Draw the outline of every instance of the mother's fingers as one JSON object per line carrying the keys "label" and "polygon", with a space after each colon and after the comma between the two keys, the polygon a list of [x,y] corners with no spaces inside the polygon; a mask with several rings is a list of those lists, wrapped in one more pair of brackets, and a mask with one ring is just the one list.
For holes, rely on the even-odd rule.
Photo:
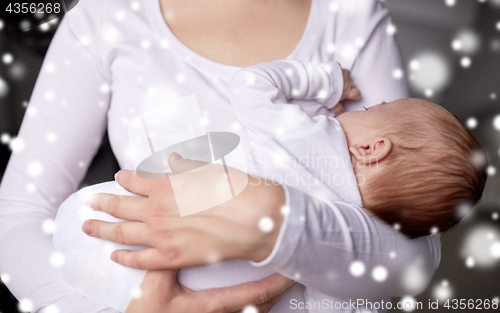
{"label": "mother's fingers", "polygon": [[149,230],[146,224],[138,222],[111,223],[97,220],[88,220],[83,224],[82,229],[87,235],[126,245],[148,245],[151,241],[149,234]]}
{"label": "mother's fingers", "polygon": [[141,288],[142,294],[146,293],[150,290],[156,293],[163,293],[163,296],[169,295],[173,296],[172,289],[178,286],[177,279],[177,275],[178,269],[172,269],[170,270],[148,271],[145,276],[143,281],[141,284]]}
{"label": "mother's fingers", "polygon": [[260,305],[268,302],[288,288],[294,283],[294,281],[279,274],[275,274],[256,282],[245,283],[235,286],[224,288],[213,289],[205,291],[213,294],[209,303],[210,308],[210,312],[222,311],[235,312],[243,308],[248,305]]}
{"label": "mother's fingers", "polygon": [[138,269],[157,270],[165,270],[165,255],[161,253],[155,248],[148,248],[141,250],[137,251],[119,250],[114,251],[111,256],[111,259],[115,262],[125,266]]}
{"label": "mother's fingers", "polygon": [[155,190],[159,188],[167,186],[167,177],[165,174],[165,179],[151,179],[143,178],[138,176],[135,171],[127,170],[121,170],[115,174],[115,180],[124,188],[130,192],[137,194],[137,195],[148,196]]}
{"label": "mother's fingers", "polygon": [[136,197],[132,196],[124,196],[108,194],[95,194],[86,200],[86,205],[95,210],[103,211],[115,217],[128,220],[144,221],[147,216],[145,210],[148,202],[147,198]]}
{"label": "mother's fingers", "polygon": [[[290,291],[299,283],[294,283],[288,287],[279,294],[274,297],[268,301],[264,303],[256,305],[251,305],[256,308],[258,313],[266,313],[270,312],[273,307]],[[243,311],[245,308],[241,309],[233,313],[246,313]]]}
{"label": "mother's fingers", "polygon": [[201,161],[197,161],[181,158],[183,157],[178,154],[174,152],[170,154],[169,159],[168,157],[169,166],[174,174],[177,174],[189,171],[203,166],[208,164],[208,163]]}
{"label": "mother's fingers", "polygon": [[294,283],[288,287],[279,294],[274,297],[268,301],[264,303],[257,305],[258,312],[261,313],[266,313],[270,312],[273,307],[280,301],[281,301],[284,296],[295,287],[299,283]]}

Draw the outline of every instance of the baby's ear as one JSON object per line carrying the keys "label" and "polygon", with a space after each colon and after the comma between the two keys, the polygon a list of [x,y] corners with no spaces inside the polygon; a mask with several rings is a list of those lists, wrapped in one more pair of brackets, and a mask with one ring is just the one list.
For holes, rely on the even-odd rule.
{"label": "baby's ear", "polygon": [[377,160],[377,162],[385,159],[389,156],[391,152],[393,147],[393,143],[392,142],[388,137],[377,137],[374,141],[371,155],[375,157]]}
{"label": "baby's ear", "polygon": [[379,162],[387,158],[390,154],[392,150],[392,142],[389,138],[385,137],[378,137],[370,142],[366,143],[362,145],[353,145],[349,147],[349,150],[357,160],[360,163],[366,165],[375,165]]}

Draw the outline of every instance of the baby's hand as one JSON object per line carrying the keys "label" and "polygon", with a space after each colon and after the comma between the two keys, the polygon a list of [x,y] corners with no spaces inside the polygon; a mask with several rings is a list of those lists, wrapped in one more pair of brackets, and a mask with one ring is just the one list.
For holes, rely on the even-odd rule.
{"label": "baby's hand", "polygon": [[355,86],[354,82],[351,77],[350,72],[350,70],[346,69],[342,69],[343,73],[344,86],[343,93],[341,97],[340,101],[347,100],[358,100],[361,96],[361,92]]}
{"label": "baby's hand", "polygon": [[[352,79],[350,75],[350,70],[344,69],[342,69],[343,75],[344,84],[343,93],[341,97],[340,101],[347,100],[357,100],[361,98],[361,92],[356,88]],[[345,110],[342,103],[340,102],[339,102],[330,110],[337,116],[345,112]]]}
{"label": "baby's hand", "polygon": [[330,111],[334,113],[334,117],[336,117],[341,114],[345,112],[346,112],[344,106],[340,102],[336,104]]}

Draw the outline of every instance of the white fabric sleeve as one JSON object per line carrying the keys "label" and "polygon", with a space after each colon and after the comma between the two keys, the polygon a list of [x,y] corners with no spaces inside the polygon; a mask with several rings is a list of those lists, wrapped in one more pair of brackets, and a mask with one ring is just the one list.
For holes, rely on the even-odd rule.
{"label": "white fabric sleeve", "polygon": [[278,137],[282,139],[291,136],[295,137],[304,131],[308,132],[319,120],[315,117],[311,117],[297,104],[289,103],[292,99],[305,100],[314,100],[325,105],[327,108],[331,108],[339,102],[343,91],[343,80],[342,71],[339,64],[316,64],[294,60],[280,60],[251,66],[238,71],[232,76],[230,85],[232,105],[239,120],[246,128],[252,138],[263,137]]}
{"label": "white fabric sleeve", "polygon": [[321,293],[340,299],[362,299],[375,300],[398,296],[415,295],[423,291],[428,284],[440,262],[440,243],[439,236],[422,237],[411,240],[399,233],[358,206],[343,202],[331,202],[314,198],[293,188],[284,186],[290,211],[284,221],[276,244],[270,256],[264,261],[252,264],[274,270],[301,283]]}
{"label": "white fabric sleeve", "polygon": [[[17,299],[27,299],[33,303],[33,312],[43,312],[45,307],[53,305],[61,312],[80,312],[91,313],[116,311],[103,306],[80,295],[65,281],[59,269],[61,258],[54,252],[50,235],[42,230],[42,223],[52,221],[61,202],[76,190],[100,144],[106,127],[109,96],[107,73],[99,63],[96,48],[92,43],[95,31],[94,26],[89,24],[81,7],[90,1],[81,2],[64,18],[51,44],[45,59],[17,138],[11,144],[14,150],[7,167],[0,189],[0,272],[9,275],[10,280],[6,285]],[[93,10],[93,14],[98,14],[99,10]]]}
{"label": "white fabric sleeve", "polygon": [[404,75],[404,66],[401,58],[401,54],[394,33],[387,30],[393,26],[388,10],[381,1],[371,0],[342,0],[336,16],[336,29],[332,30],[336,39],[337,52],[335,58],[343,67],[351,70],[351,76],[357,88],[362,92],[361,100],[343,102],[344,106],[347,111],[361,110],[365,107],[376,105],[383,101],[388,102],[409,97],[407,82]]}

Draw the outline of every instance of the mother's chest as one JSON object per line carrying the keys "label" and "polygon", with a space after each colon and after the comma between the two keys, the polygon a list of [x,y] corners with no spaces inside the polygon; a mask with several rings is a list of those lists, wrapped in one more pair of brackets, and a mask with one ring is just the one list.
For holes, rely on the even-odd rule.
{"label": "mother's chest", "polygon": [[179,126],[184,123],[190,123],[189,119],[182,118],[190,113],[200,115],[206,127],[231,127],[230,122],[235,120],[234,113],[229,101],[228,94],[229,78],[221,78],[199,70],[183,60],[165,52],[164,54],[154,53],[149,54],[141,53],[133,53],[119,57],[113,62],[112,71],[112,97],[109,116],[110,120],[114,120],[120,116],[125,116],[129,119],[137,116],[159,106],[169,107],[168,104],[188,96],[194,96],[197,104],[197,112],[189,112],[190,108],[185,108],[181,105],[167,109],[166,113],[172,117],[179,116],[174,126],[175,131],[179,131]]}

